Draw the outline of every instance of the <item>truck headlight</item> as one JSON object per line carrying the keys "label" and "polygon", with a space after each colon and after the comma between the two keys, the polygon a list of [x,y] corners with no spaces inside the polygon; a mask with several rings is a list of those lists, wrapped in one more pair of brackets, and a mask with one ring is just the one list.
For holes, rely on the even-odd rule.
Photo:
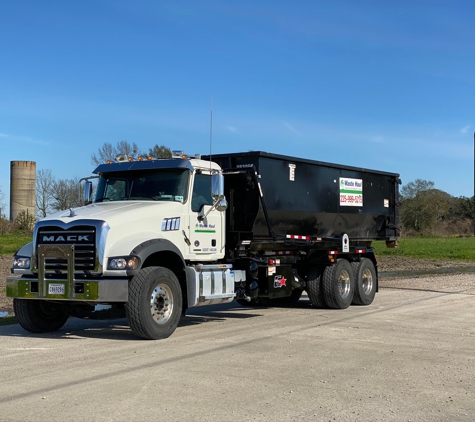
{"label": "truck headlight", "polygon": [[137,257],[133,256],[128,256],[124,257],[120,257],[110,258],[108,264],[108,269],[115,270],[133,270],[138,268],[139,264],[139,260]]}
{"label": "truck headlight", "polygon": [[12,269],[30,269],[30,257],[18,256],[14,256],[12,260]]}

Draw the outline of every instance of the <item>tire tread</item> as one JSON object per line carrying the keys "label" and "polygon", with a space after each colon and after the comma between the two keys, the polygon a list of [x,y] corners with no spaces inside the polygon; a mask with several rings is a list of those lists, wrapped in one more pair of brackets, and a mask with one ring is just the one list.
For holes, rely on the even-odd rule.
{"label": "tire tread", "polygon": [[307,276],[307,293],[311,303],[313,307],[320,308],[328,308],[323,294],[323,290],[322,271],[317,267],[313,267],[315,268],[311,268]]}
{"label": "tire tread", "polygon": [[[40,308],[45,305],[38,300],[26,299],[14,299],[13,302],[14,313],[21,327],[32,333],[43,333],[57,331],[65,324],[68,319],[68,315],[64,314],[60,309],[57,309],[56,315],[46,319],[42,317]],[[51,305],[48,302],[47,305]]]}
{"label": "tire tread", "polygon": [[[352,262],[351,264],[355,280],[355,291],[353,299],[353,304],[365,306],[369,305],[373,302],[375,294],[377,280],[376,279],[376,274],[375,270],[374,265],[370,259],[366,258],[362,258],[360,262]],[[362,265],[369,265],[369,269],[372,271],[375,278],[373,287],[373,291],[369,295],[365,295],[361,287],[360,271]]]}
{"label": "tire tread", "polygon": [[[330,308],[337,309],[346,309],[351,305],[353,298],[355,287],[353,272],[353,270],[349,262],[344,259],[338,259],[336,263],[330,266],[326,267],[323,273],[323,292],[325,301]],[[338,272],[343,270],[344,265],[348,267],[348,273],[352,282],[351,288],[352,288],[349,299],[340,297],[338,290],[337,281]]]}
{"label": "tire tread", "polygon": [[[129,294],[128,301],[126,305],[126,313],[130,327],[133,333],[139,337],[146,339],[161,339],[169,337],[174,331],[178,324],[180,317],[168,330],[161,327],[161,332],[152,330],[157,327],[150,328],[147,323],[148,314],[145,318],[143,318],[142,312],[147,313],[150,309],[143,309],[143,298],[150,286],[150,278],[152,273],[156,273],[155,278],[162,276],[168,278],[176,282],[179,290],[178,295],[181,295],[181,289],[178,281],[173,273],[168,269],[164,267],[148,267],[141,270],[129,283]],[[182,305],[182,300],[178,297],[174,297],[175,318],[178,313],[181,317]]]}

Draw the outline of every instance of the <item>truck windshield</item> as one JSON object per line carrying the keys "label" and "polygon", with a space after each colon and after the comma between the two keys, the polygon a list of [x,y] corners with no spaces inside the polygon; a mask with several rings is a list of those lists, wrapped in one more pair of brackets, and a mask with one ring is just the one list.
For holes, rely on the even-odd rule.
{"label": "truck windshield", "polygon": [[134,200],[167,201],[172,201],[185,202],[187,195],[187,190],[189,174],[189,170],[175,169],[151,172],[105,173],[101,174],[98,185],[95,202]]}

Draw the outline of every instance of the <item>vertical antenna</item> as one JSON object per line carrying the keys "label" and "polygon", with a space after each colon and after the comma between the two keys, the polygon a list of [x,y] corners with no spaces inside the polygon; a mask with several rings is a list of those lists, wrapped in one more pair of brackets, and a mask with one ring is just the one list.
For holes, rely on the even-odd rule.
{"label": "vertical antenna", "polygon": [[211,172],[212,152],[212,137],[213,119],[213,96],[211,93],[210,104],[210,151],[209,155],[210,163],[210,174]]}

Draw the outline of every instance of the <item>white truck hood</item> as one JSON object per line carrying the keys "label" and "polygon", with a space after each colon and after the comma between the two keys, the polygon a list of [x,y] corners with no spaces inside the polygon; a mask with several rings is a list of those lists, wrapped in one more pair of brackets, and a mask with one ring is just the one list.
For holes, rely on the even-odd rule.
{"label": "white truck hood", "polygon": [[[105,222],[107,227],[102,230],[99,252],[100,257],[127,255],[134,248],[145,241],[156,238],[167,239],[175,243],[184,244],[182,233],[183,229],[188,226],[188,221],[184,222],[185,210],[185,205],[180,202],[168,201],[120,201],[114,202],[97,203],[56,213],[41,220],[38,224],[42,226],[58,225],[65,229],[70,225],[88,225],[97,222]],[[162,227],[165,219],[172,219],[176,224],[173,231]],[[108,237],[106,242],[104,236]]]}
{"label": "white truck hood", "polygon": [[158,201],[121,201],[119,202],[108,202],[91,204],[70,210],[57,212],[42,219],[41,222],[61,220],[64,223],[69,224],[81,220],[101,220],[106,221],[111,228],[115,226],[136,221],[143,221],[150,218],[155,221],[160,218],[177,216],[175,214],[183,212],[183,204],[178,202]]}

